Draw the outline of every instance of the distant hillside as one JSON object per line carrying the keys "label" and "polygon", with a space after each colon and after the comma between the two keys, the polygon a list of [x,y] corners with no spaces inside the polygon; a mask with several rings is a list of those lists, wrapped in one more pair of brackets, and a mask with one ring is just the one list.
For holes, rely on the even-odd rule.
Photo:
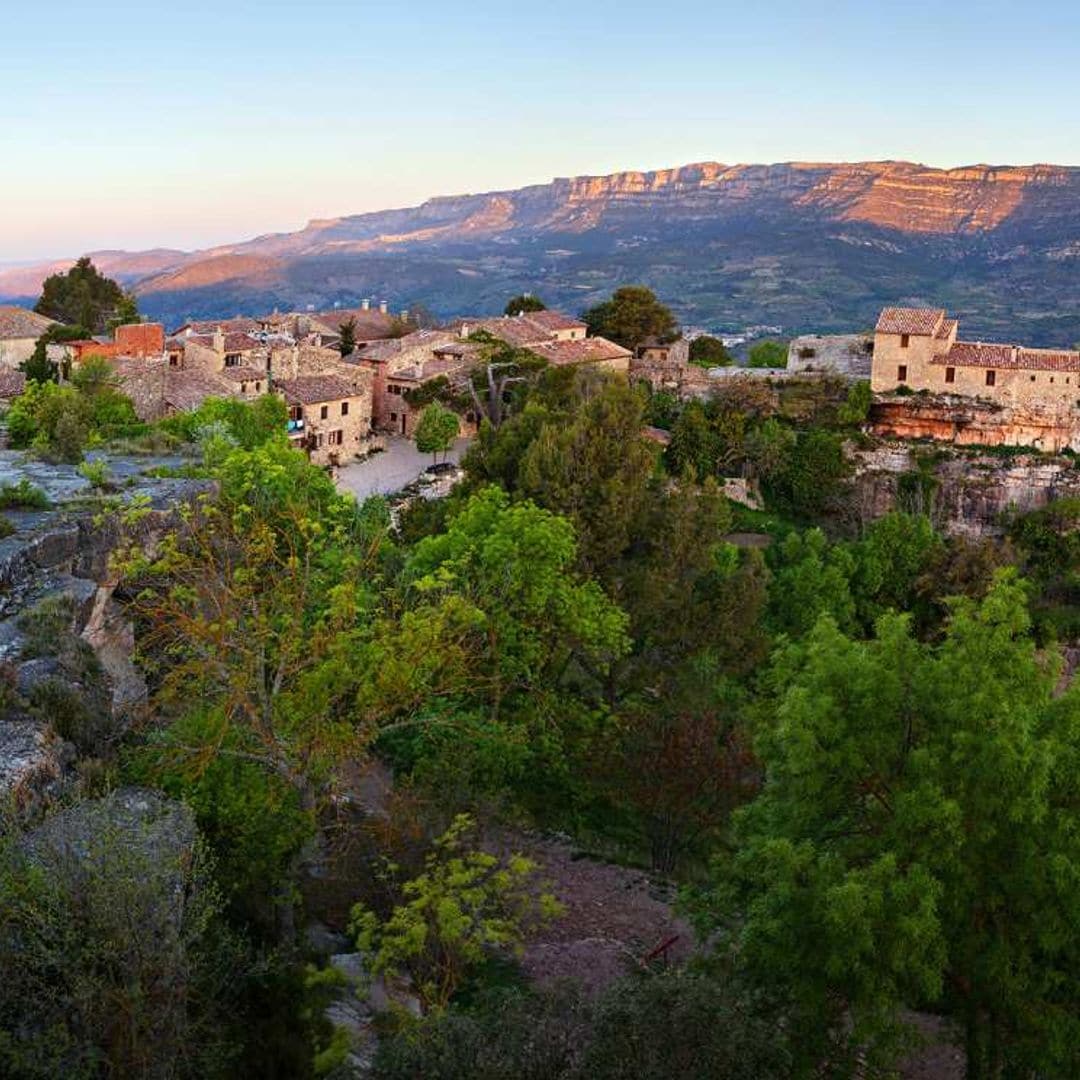
{"label": "distant hillside", "polygon": [[[724,330],[769,323],[792,331],[868,326],[883,303],[933,303],[961,314],[967,333],[1023,338],[1037,344],[1072,344],[1080,338],[1080,169],[1047,165],[936,170],[899,161],[852,164],[694,165],[656,172],[564,179],[511,191],[431,199],[419,207],[313,221],[303,229],[189,254],[166,251],[94,255],[104,270],[135,284],[145,311],[172,322],[190,316],[216,317],[266,309],[388,298],[396,309],[420,302],[443,314],[500,310],[507,296],[526,289],[575,311],[623,283],[640,280],[654,287],[686,323]],[[34,295],[34,273],[24,268],[0,272],[0,297]]]}

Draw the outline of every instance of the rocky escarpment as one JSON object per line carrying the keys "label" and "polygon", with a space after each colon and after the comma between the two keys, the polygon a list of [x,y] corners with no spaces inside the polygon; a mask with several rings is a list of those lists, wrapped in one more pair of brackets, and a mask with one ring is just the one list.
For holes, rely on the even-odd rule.
{"label": "rocky escarpment", "polygon": [[973,537],[1002,535],[1008,515],[1040,509],[1056,499],[1080,496],[1080,471],[1074,458],[1028,454],[1004,457],[981,453],[945,453],[931,448],[895,445],[855,453],[855,501],[862,520],[871,520],[898,508],[927,512],[938,527],[949,534]]}
{"label": "rocky escarpment", "polygon": [[[854,163],[692,164],[675,168],[562,178],[513,190],[433,198],[419,206],[315,220],[299,231],[259,237],[196,252],[101,253],[107,272],[135,285],[143,311],[169,322],[291,308],[353,305],[362,297],[386,297],[403,308],[419,302],[443,316],[501,311],[507,296],[526,289],[539,291],[547,302],[578,311],[630,280],[652,286],[686,324],[722,331],[777,324],[786,332],[858,330],[872,326],[882,305],[904,302],[926,303],[963,312],[967,331],[989,340],[1018,338],[1049,346],[1070,345],[1080,337],[1080,169],[1047,165],[1010,167],[983,165],[941,170],[902,161]],[[35,297],[51,263],[0,273],[0,297]]]}
{"label": "rocky escarpment", "polygon": [[[141,702],[146,689],[132,662],[132,628],[113,595],[118,581],[109,559],[120,543],[132,541],[150,546],[171,523],[177,504],[196,498],[207,486],[206,481],[149,477],[146,468],[165,462],[140,459],[107,458],[115,492],[102,496],[71,466],[50,466],[10,452],[0,452],[0,485],[26,480],[45,493],[52,506],[47,509],[5,511],[14,531],[0,542],[0,801],[28,815],[61,791],[77,752],[70,740],[111,741],[119,736]],[[124,507],[138,507],[138,515],[124,515]]]}

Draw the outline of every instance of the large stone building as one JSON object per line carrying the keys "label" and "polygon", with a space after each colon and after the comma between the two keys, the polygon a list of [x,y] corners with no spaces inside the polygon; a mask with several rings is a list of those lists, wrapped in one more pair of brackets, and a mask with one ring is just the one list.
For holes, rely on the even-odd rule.
{"label": "large stone building", "polygon": [[38,338],[52,325],[53,321],[25,308],[14,306],[0,306],[0,367],[15,368],[29,358],[33,352]]}
{"label": "large stone building", "polygon": [[875,329],[871,385],[876,393],[887,393],[898,389],[981,398],[1009,406],[1058,412],[1075,410],[1080,423],[1080,351],[1030,348],[1013,344],[960,341],[957,322],[940,309],[904,308],[884,308]]}
{"label": "large stone building", "polygon": [[288,429],[290,441],[298,448],[306,451],[315,464],[338,466],[367,450],[371,431],[371,388],[333,374],[300,376],[292,379],[273,379],[274,388],[284,399],[289,410]]}

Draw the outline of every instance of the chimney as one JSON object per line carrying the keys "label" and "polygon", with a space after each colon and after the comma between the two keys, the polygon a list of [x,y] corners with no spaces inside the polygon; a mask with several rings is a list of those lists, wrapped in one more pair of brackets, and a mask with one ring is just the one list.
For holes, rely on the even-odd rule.
{"label": "chimney", "polygon": [[222,328],[218,325],[213,335],[213,347],[215,352],[222,354],[225,352],[225,336]]}
{"label": "chimney", "polygon": [[361,305],[361,309],[364,311],[370,310],[370,298],[363,298]]}
{"label": "chimney", "polygon": [[379,307],[380,313],[384,314],[384,315],[388,313],[388,301],[384,300],[380,302]]}

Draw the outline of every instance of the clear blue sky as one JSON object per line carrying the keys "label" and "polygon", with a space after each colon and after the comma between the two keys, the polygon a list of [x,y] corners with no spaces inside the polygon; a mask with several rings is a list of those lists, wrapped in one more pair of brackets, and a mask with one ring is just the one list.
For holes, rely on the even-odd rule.
{"label": "clear blue sky", "polygon": [[1080,7],[1076,0],[863,2],[566,0],[372,3],[304,0],[53,3],[8,2],[3,17],[4,56],[0,78],[0,262],[72,254],[100,247],[199,246],[302,226],[307,219],[416,203],[431,195],[512,187],[565,175],[656,168],[702,160],[741,161],[909,159],[943,166],[978,162],[1080,164],[1077,67]]}

